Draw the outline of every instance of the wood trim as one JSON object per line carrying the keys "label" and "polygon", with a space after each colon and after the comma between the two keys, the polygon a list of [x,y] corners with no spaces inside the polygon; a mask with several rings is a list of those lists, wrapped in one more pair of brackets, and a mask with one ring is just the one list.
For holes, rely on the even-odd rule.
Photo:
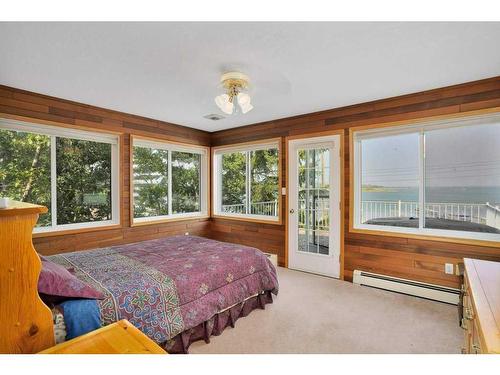
{"label": "wood trim", "polygon": [[387,231],[376,229],[366,229],[354,228],[354,213],[355,190],[354,179],[355,175],[354,170],[354,155],[355,151],[354,138],[354,133],[360,131],[379,128],[386,128],[417,124],[436,121],[460,118],[495,113],[500,113],[500,107],[489,108],[445,115],[423,117],[418,119],[412,120],[397,121],[384,123],[385,122],[367,125],[350,127],[349,130],[349,186],[350,199],[349,212],[349,233],[356,233],[392,237],[407,238],[434,241],[483,246],[500,248],[500,242],[496,241],[481,240],[451,237],[446,237],[428,234],[420,234],[402,233]]}
{"label": "wood trim", "polygon": [[182,142],[175,140],[172,138],[168,138],[168,136],[166,136],[162,138],[158,138],[149,136],[137,135],[131,135],[131,141],[133,137],[133,139],[142,140],[160,143],[168,144],[172,144],[182,146],[189,148],[191,148],[203,150],[207,151],[207,156],[210,151],[211,147],[207,146]]}
{"label": "wood trim", "polygon": [[40,238],[57,236],[64,235],[73,235],[77,234],[97,231],[101,231],[117,229],[121,229],[123,225],[119,224],[112,224],[108,225],[84,228],[79,228],[63,230],[54,230],[46,232],[41,232],[33,233],[32,236],[34,238]]}
{"label": "wood trim", "polygon": [[462,118],[489,114],[496,113],[500,113],[500,107],[492,107],[490,108],[481,109],[477,110],[465,111],[455,113],[426,116],[408,120],[403,120],[382,122],[374,120],[376,122],[369,124],[349,127],[349,133],[373,129],[402,126],[415,125],[430,122],[436,122],[453,119],[458,119]]}
{"label": "wood trim", "polygon": [[340,183],[339,202],[340,200],[340,239],[339,260],[340,268],[339,279],[344,281],[344,242],[345,224],[344,193],[345,189],[344,170],[345,170],[344,163],[345,158],[344,141],[344,130],[340,129],[341,130],[331,130],[305,134],[286,136],[286,181],[287,185],[286,204],[286,210],[285,214],[286,218],[285,235],[285,267],[288,268],[289,254],[289,245],[288,241],[289,233],[288,208],[289,194],[288,184],[290,183],[289,170],[289,141],[293,140],[314,138],[326,136],[339,136],[339,161]]}
{"label": "wood trim", "polygon": [[187,217],[171,218],[167,218],[161,219],[142,222],[131,222],[131,227],[139,227],[158,224],[165,223],[179,222],[186,221],[190,221],[202,219],[209,219],[210,217],[208,214],[206,215],[193,216]]}
{"label": "wood trim", "polygon": [[[229,216],[221,215],[216,215],[214,214],[210,217],[217,219],[233,221],[239,221],[244,222],[257,223],[273,225],[282,225],[282,223],[278,221],[274,221],[270,220],[260,219],[241,217],[237,217],[228,215]],[[278,206],[279,208],[279,204],[278,202]]]}
{"label": "wood trim", "polygon": [[212,151],[212,154],[220,150],[230,149],[240,147],[263,144],[267,143],[280,142],[281,142],[282,137],[273,137],[271,138],[262,138],[262,139],[245,142],[241,142],[228,144],[219,146],[215,146],[211,147]]}
{"label": "wood trim", "polygon": [[[212,194],[211,200],[212,206],[211,217],[220,219],[240,221],[276,225],[283,225],[282,202],[283,197],[281,193],[282,183],[282,175],[283,171],[282,164],[283,160],[282,155],[282,137],[275,137],[273,138],[267,138],[256,141],[244,142],[221,146],[211,147],[211,162],[210,169],[212,178],[211,179],[211,185],[216,181],[212,173],[213,169],[214,171],[213,165],[215,153],[220,150],[230,149],[242,146],[246,146],[263,144],[276,142],[278,145],[278,209],[277,207],[278,215],[278,220],[271,220],[259,219],[248,217],[239,217],[228,215],[218,215],[214,213],[215,205],[212,201],[216,199]],[[213,192],[217,191],[211,186]]]}
{"label": "wood trim", "polygon": [[[162,139],[158,139],[153,137],[149,137],[130,135],[129,148],[129,213],[130,227],[135,227],[152,225],[156,224],[177,222],[182,221],[202,219],[210,217],[210,196],[211,192],[209,184],[210,184],[211,167],[210,162],[210,147],[206,146],[196,145],[174,141],[166,141]],[[206,151],[207,170],[206,175],[207,183],[206,194],[207,214],[195,215],[187,217],[176,217],[166,218],[144,222],[134,222],[134,189],[133,166],[133,144],[135,139],[141,139],[159,143],[173,144],[190,148],[194,148]]]}
{"label": "wood trim", "polygon": [[72,129],[84,131],[89,132],[93,132],[123,136],[123,130],[117,127],[109,126],[105,129],[98,128],[99,123],[95,123],[96,128],[87,126],[66,123],[40,119],[32,117],[15,115],[0,112],[0,118],[22,121],[31,123],[37,125],[45,125],[62,128]]}

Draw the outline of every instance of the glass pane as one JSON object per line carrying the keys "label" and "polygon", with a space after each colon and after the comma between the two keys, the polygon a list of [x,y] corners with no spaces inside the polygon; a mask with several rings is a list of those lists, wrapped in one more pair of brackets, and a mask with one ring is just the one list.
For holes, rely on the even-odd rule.
{"label": "glass pane", "polygon": [[361,183],[361,223],[391,226],[419,228],[419,133],[413,133],[363,140],[361,144],[361,166],[362,170]]}
{"label": "glass pane", "polygon": [[221,211],[226,213],[247,214],[246,203],[246,157],[245,153],[240,152],[221,154],[222,163],[221,178],[222,195],[221,200]]}
{"label": "glass pane", "polygon": [[168,214],[168,151],[143,147],[133,147],[133,154],[134,206],[134,218],[161,216]]}
{"label": "glass pane", "polygon": [[329,149],[307,149],[303,150],[298,150],[298,205],[299,251],[329,255],[329,227],[330,220],[329,216],[330,186],[330,153]]}
{"label": "glass pane", "polygon": [[200,191],[201,171],[201,154],[172,151],[172,155],[171,159],[172,165],[172,209],[174,214],[197,212],[201,211],[201,195]]}
{"label": "glass pane", "polygon": [[426,154],[425,165],[425,228],[455,230],[473,232],[500,233],[500,123],[492,125],[478,125],[437,130],[426,132],[425,137]]}
{"label": "glass pane", "polygon": [[48,207],[48,212],[40,216],[36,225],[38,227],[45,227],[51,225],[51,178],[50,155],[50,137],[42,135],[0,129],[0,196],[4,197],[8,197],[15,200],[38,204]]}
{"label": "glass pane", "polygon": [[279,182],[278,167],[279,160],[278,149],[274,149],[253,151],[250,153],[251,167],[250,190],[251,188],[251,214],[258,215],[272,216],[277,217],[278,213]]}
{"label": "glass pane", "polygon": [[67,224],[111,220],[111,148],[110,144],[64,138],[57,137],[56,143],[57,189],[57,224]]}

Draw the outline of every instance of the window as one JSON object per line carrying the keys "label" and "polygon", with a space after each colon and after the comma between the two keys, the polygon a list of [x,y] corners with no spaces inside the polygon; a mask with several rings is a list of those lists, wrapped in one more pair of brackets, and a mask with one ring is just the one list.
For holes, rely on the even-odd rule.
{"label": "window", "polygon": [[208,174],[207,148],[148,140],[134,137],[132,142],[133,153],[132,157],[133,171],[131,192],[133,190],[133,223],[143,223],[187,217],[206,216],[208,212],[207,203],[208,186],[207,182]]}
{"label": "window", "polygon": [[280,212],[280,188],[279,184],[280,178],[280,140],[272,140],[261,144],[245,145],[237,145],[214,149],[214,211],[216,215],[229,216],[239,218],[252,218],[262,220],[279,222]]}
{"label": "window", "polygon": [[37,125],[15,120],[0,119],[0,194],[18,200],[47,206],[49,210],[47,214],[41,215],[36,225],[35,232],[74,229],[115,224],[119,224],[118,181],[118,136],[87,132],[42,125]]}
{"label": "window", "polygon": [[405,126],[353,132],[354,150],[354,228],[439,236],[500,241],[500,114],[472,118]]}

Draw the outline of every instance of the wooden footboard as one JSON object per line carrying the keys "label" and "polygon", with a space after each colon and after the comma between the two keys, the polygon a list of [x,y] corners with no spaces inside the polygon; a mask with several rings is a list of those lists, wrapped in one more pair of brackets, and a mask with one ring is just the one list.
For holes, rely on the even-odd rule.
{"label": "wooden footboard", "polygon": [[0,353],[35,353],[54,345],[54,340],[52,316],[50,309],[43,303],[38,294],[37,287],[39,274],[41,269],[41,261],[32,244],[32,231],[38,219],[38,215],[47,212],[47,207],[27,203],[11,201],[8,208],[0,209],[0,342]]}

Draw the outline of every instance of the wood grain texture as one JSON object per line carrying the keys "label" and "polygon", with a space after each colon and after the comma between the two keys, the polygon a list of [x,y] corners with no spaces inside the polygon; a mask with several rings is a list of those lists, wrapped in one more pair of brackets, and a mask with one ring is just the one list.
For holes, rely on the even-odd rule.
{"label": "wood grain texture", "polygon": [[[276,120],[212,133],[211,139],[212,147],[275,137],[286,137],[342,129],[344,133],[344,279],[352,281],[352,273],[356,269],[380,273],[458,288],[459,280],[457,276],[444,274],[444,263],[461,264],[463,257],[469,257],[500,261],[500,250],[494,247],[464,244],[456,242],[443,242],[419,238],[402,238],[353,232],[349,230],[350,180],[349,129],[356,126],[415,120],[437,116],[454,116],[470,111],[490,109],[500,106],[500,76],[488,79],[407,95]],[[280,266],[285,264],[285,225],[272,228],[264,225],[236,223],[232,220],[211,219],[212,235],[216,239],[242,243],[278,254]],[[282,173],[283,186],[286,187],[286,163],[283,156]],[[271,236],[273,242],[267,242],[260,234],[262,230]]]}
{"label": "wood grain texture", "polygon": [[38,279],[41,268],[41,262],[33,246],[31,233],[38,219],[39,214],[47,212],[46,207],[19,202],[11,202],[10,208],[0,210],[0,349],[0,353],[34,353],[54,345],[54,339],[52,317],[51,311],[41,300],[38,294]]}
{"label": "wood grain texture", "polygon": [[40,354],[167,354],[164,350],[133,325],[125,319],[114,323],[68,341],[62,343],[40,352]]}
{"label": "wood grain texture", "polygon": [[500,353],[500,262],[494,262],[471,259],[464,259],[465,273],[464,318],[463,325],[465,330],[464,335],[465,341],[464,349],[466,353]]}
{"label": "wood grain texture", "polygon": [[151,239],[188,232],[193,235],[208,236],[210,223],[208,218],[185,220],[181,222],[173,221],[131,228],[129,209],[130,205],[130,137],[133,135],[203,146],[210,146],[210,133],[178,125],[74,102],[0,85],[0,112],[5,117],[64,127],[75,127],[86,130],[113,132],[121,134],[120,154],[120,191],[121,225],[102,228],[92,228],[82,231],[71,231],[62,233],[36,234],[33,241],[37,251],[46,255],[115,245]]}
{"label": "wood grain texture", "polygon": [[[239,221],[223,218],[200,219],[131,227],[129,218],[130,184],[130,135],[135,135],[201,145],[219,146],[282,137],[281,184],[286,187],[285,137],[335,130],[344,130],[343,158],[344,162],[344,278],[351,281],[353,269],[358,269],[451,286],[458,286],[458,277],[444,274],[444,263],[461,263],[464,256],[491,260],[500,260],[499,248],[450,242],[442,242],[419,238],[402,238],[349,232],[350,181],[349,129],[355,126],[368,125],[413,120],[436,116],[451,116],[470,111],[494,108],[500,106],[500,76],[488,79],[391,98],[287,118],[211,133],[204,132],[177,125],[86,105],[6,87],[0,85],[0,112],[11,115],[27,117],[51,124],[78,126],[88,130],[98,129],[123,133],[121,151],[122,155],[121,228],[111,228],[76,234],[56,235],[34,239],[35,246],[43,255],[132,242],[187,232],[220,240],[253,246],[278,255],[280,265],[285,265],[285,221],[280,225]],[[281,196],[281,216],[285,215],[286,196]]]}

